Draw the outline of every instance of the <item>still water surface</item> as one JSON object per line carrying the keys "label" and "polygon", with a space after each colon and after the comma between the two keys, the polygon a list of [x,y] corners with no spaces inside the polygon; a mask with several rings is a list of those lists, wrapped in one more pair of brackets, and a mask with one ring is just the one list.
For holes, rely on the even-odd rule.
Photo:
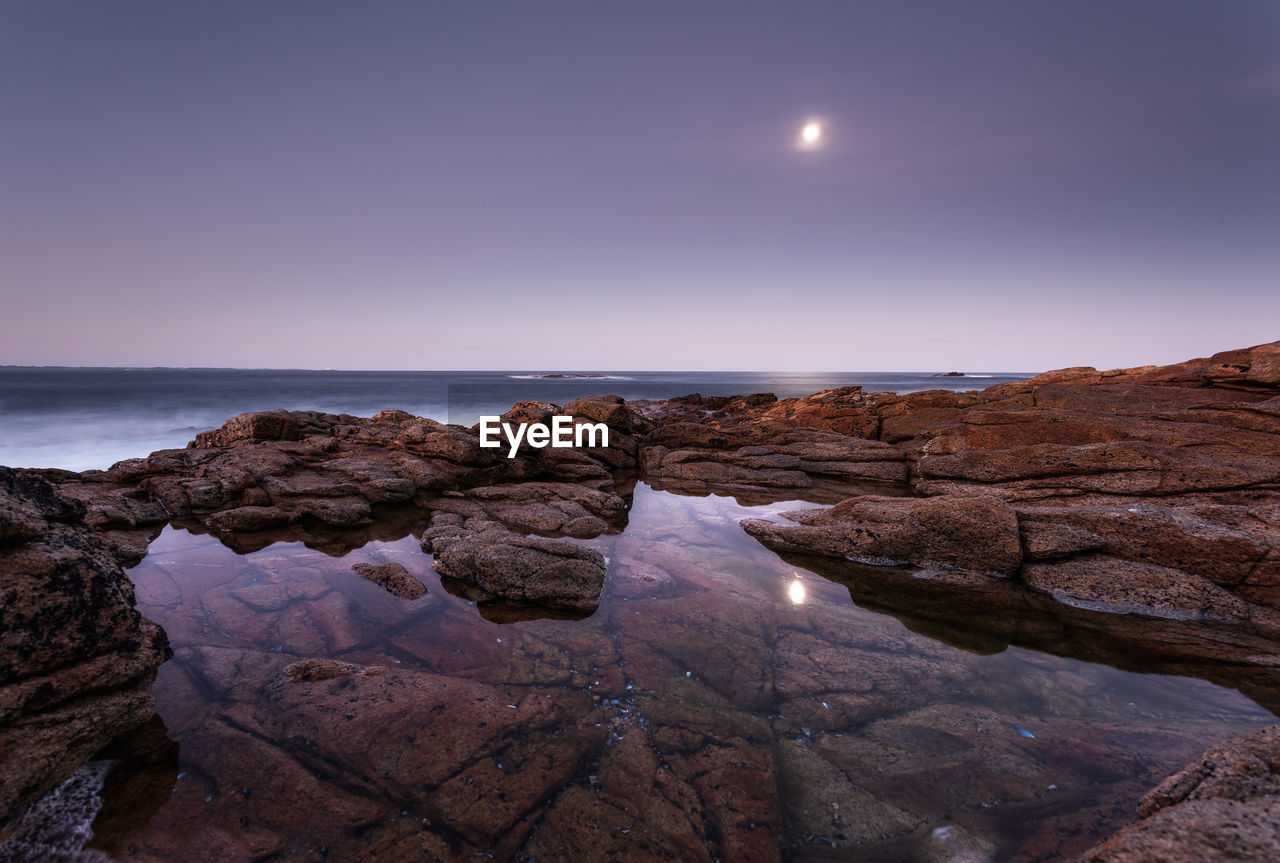
{"label": "still water surface", "polygon": [[[1134,804],[1147,789],[1213,743],[1274,721],[1272,715],[1238,693],[1197,679],[1146,675],[1014,647],[984,656],[914,633],[896,618],[857,606],[845,587],[788,564],[746,536],[736,522],[798,507],[796,501],[746,507],[731,498],[678,496],[640,483],[625,530],[588,541],[611,560],[600,610],[582,619],[521,618],[457,598],[441,583],[412,535],[333,556],[290,542],[239,555],[214,539],[167,527],[132,574],[142,612],[165,627],[176,651],[154,687],[162,728],[152,756],[113,774],[95,843],[124,861],[440,859],[710,859],[1047,861],[1068,858],[1134,817]],[[429,587],[426,598],[398,599],[351,571],[358,562],[399,562]],[[339,659],[352,671],[326,680],[291,680],[284,668],[310,657]]]}

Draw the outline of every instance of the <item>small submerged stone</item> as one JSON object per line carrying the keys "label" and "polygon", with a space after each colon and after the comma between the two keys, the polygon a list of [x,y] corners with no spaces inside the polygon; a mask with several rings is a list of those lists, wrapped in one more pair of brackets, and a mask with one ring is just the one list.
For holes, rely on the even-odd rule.
{"label": "small submerged stone", "polygon": [[284,669],[285,676],[294,681],[320,681],[354,674],[363,677],[374,677],[382,675],[386,670],[380,666],[362,667],[330,659],[316,658],[309,658],[292,663]]}
{"label": "small submerged stone", "polygon": [[380,586],[389,592],[404,599],[416,600],[427,594],[427,587],[418,579],[409,573],[405,567],[398,563],[392,562],[383,564],[357,563],[352,566],[352,570],[359,576]]}
{"label": "small submerged stone", "polygon": [[312,658],[299,661],[291,664],[284,669],[284,674],[289,678],[295,681],[318,681],[352,674],[355,670],[354,666],[334,660]]}

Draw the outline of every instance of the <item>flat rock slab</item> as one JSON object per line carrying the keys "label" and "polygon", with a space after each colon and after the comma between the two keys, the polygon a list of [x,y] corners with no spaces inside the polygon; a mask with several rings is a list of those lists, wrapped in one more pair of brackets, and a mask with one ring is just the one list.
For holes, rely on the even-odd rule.
{"label": "flat rock slab", "polygon": [[831,508],[795,511],[782,514],[797,524],[784,524],[758,519],[746,519],[741,524],[746,531],[765,545],[789,547],[876,564],[907,563],[940,565],[1010,576],[1021,564],[1021,548],[1017,518],[1012,508],[1000,499],[983,495],[957,496],[914,498],[867,496],[851,498]]}
{"label": "flat rock slab", "polygon": [[473,588],[479,600],[495,598],[576,611],[593,611],[599,604],[607,565],[601,552],[562,540],[536,536],[522,536],[488,519],[472,518],[465,521],[455,514],[445,513],[436,516],[423,539],[423,549],[435,553],[434,567],[442,574],[458,580]]}

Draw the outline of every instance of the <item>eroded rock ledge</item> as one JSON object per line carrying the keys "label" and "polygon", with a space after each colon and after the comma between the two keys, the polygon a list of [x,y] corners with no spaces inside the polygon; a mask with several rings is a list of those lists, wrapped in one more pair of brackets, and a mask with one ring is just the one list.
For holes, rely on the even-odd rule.
{"label": "eroded rock ledge", "polygon": [[[508,421],[540,421],[556,412],[611,426],[611,447],[597,450],[525,449],[516,459],[479,447],[477,432],[391,410],[368,419],[296,410],[240,415],[186,447],[119,463],[106,471],[0,471],[0,562],[4,576],[0,632],[0,813],[6,813],[62,780],[115,734],[148,718],[150,676],[167,653],[162,632],[138,616],[121,564],[138,560],[164,523],[179,522],[237,544],[375,531],[389,508],[411,508],[432,520],[423,541],[442,571],[484,595],[590,611],[605,577],[605,561],[571,540],[590,538],[625,523],[627,472],[687,493],[725,492],[757,498],[842,501],[832,508],[791,512],[789,522],[750,521],[743,526],[767,545],[842,559],[905,563],[985,579],[1077,610],[1138,615],[1144,623],[1129,634],[1139,644],[1161,619],[1206,627],[1213,635],[1186,649],[1202,659],[1206,641],[1237,667],[1276,662],[1280,634],[1280,342],[1171,366],[1120,370],[1066,369],[976,392],[867,393],[853,386],[782,401],[768,395],[625,403],[618,397],[581,398],[563,407],[530,401],[511,408]],[[1277,821],[1271,791],[1221,803],[1186,796],[1146,812],[1161,831],[1216,806],[1230,817]],[[1094,851],[1091,860],[1165,859],[1130,855],[1141,824]],[[1269,789],[1277,763],[1259,755],[1248,769]],[[1260,827],[1249,841],[1273,854],[1277,839]],[[1248,845],[1240,859],[1270,859]]]}
{"label": "eroded rock ledge", "polygon": [[150,692],[156,669],[170,654],[163,631],[135,611],[132,585],[107,546],[84,522],[85,509],[62,497],[46,480],[0,468],[0,687],[0,833],[0,843],[10,832],[4,820],[14,808],[52,789],[118,735],[145,722],[155,711]]}
{"label": "eroded rock ledge", "polygon": [[1144,819],[1082,856],[1081,863],[1158,863],[1162,861],[1200,860],[1273,861],[1280,846],[1280,727],[1271,727],[1218,745],[1149,792],[1138,805]]}

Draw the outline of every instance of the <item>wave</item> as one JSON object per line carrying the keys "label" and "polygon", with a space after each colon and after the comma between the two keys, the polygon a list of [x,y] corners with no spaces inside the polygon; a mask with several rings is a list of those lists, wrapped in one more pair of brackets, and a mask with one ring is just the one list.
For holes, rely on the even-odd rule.
{"label": "wave", "polygon": [[564,380],[618,380],[631,381],[636,379],[628,376],[596,374],[569,374],[546,373],[542,374],[510,374],[505,377],[512,379],[541,379]]}

